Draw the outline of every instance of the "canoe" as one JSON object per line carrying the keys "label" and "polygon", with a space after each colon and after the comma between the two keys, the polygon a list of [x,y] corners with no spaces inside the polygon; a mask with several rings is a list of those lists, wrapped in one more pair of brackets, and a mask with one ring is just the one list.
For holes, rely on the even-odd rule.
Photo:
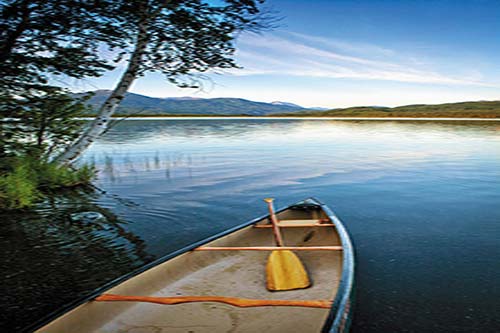
{"label": "canoe", "polygon": [[274,240],[270,215],[262,216],[237,226],[164,257],[101,288],[84,300],[45,319],[33,328],[38,332],[78,333],[83,332],[239,332],[348,332],[352,315],[354,291],[354,253],[350,239],[341,221],[328,207],[316,199],[310,198],[276,211],[286,250],[291,249],[305,266],[312,284],[308,288],[284,291],[269,291],[266,287],[265,269],[268,256],[274,250],[278,250]]}

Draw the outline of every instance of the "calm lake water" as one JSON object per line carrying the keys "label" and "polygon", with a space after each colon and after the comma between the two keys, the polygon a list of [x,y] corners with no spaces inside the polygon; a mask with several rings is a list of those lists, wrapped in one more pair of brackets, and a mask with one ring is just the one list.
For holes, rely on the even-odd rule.
{"label": "calm lake water", "polygon": [[[119,123],[94,145],[82,159],[99,167],[99,178],[95,184],[107,193],[76,193],[56,196],[40,204],[36,211],[0,215],[1,277],[2,295],[0,317],[2,331],[16,331],[63,305],[86,295],[99,286],[156,258],[266,212],[262,197],[277,197],[277,206],[283,206],[313,195],[328,204],[344,222],[352,238],[357,254],[357,302],[352,332],[499,332],[500,325],[500,122],[423,122],[371,121],[207,119],[184,119],[179,120],[132,120]],[[71,212],[96,209],[108,217],[108,222],[93,224],[73,223],[67,218]]]}

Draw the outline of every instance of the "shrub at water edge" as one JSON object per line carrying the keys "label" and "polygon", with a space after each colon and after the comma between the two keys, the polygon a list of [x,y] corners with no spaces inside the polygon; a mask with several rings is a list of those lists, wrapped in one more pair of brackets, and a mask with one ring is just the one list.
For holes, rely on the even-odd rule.
{"label": "shrub at water edge", "polygon": [[89,185],[95,174],[94,166],[84,165],[77,169],[73,169],[66,166],[59,166],[53,163],[41,160],[37,160],[27,156],[11,158],[7,164],[1,166],[0,177],[0,209],[10,210],[17,209],[28,208],[46,195],[64,188]]}

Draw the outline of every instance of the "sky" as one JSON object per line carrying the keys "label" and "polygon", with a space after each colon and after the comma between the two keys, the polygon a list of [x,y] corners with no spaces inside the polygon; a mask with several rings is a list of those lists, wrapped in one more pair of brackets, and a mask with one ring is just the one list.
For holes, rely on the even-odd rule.
{"label": "sky", "polygon": [[[245,33],[238,38],[236,60],[243,69],[220,71],[211,74],[203,89],[180,89],[167,82],[161,74],[149,74],[134,83],[131,92],[154,97],[178,97],[185,96],[206,98],[235,97],[264,102],[281,101],[294,103],[307,107],[325,107],[332,108],[367,105],[392,106],[415,104],[434,104],[452,102],[482,100],[500,100],[500,1],[472,0],[426,1],[408,0],[362,0],[358,1],[324,0],[311,1],[287,0],[268,0],[265,6],[274,10],[282,19],[276,29],[259,34]],[[120,74],[120,68],[99,78],[76,82],[71,86],[75,90],[112,89]]]}

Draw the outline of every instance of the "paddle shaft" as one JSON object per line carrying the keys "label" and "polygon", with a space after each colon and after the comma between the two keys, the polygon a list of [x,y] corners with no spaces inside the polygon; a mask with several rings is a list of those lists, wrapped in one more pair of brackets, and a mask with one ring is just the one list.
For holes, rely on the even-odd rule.
{"label": "paddle shaft", "polygon": [[168,297],[133,296],[107,294],[103,294],[94,299],[96,301],[126,301],[145,302],[169,305],[196,302],[215,302],[224,303],[239,307],[279,306],[289,306],[302,307],[323,308],[327,309],[332,306],[332,302],[327,300],[267,300],[249,299],[215,296],[190,296]]}
{"label": "paddle shaft", "polygon": [[267,202],[271,220],[273,228],[273,232],[277,246],[281,247],[284,245],[280,230],[278,224],[279,223],[276,216],[274,212],[273,202],[272,198],[265,201]]}

